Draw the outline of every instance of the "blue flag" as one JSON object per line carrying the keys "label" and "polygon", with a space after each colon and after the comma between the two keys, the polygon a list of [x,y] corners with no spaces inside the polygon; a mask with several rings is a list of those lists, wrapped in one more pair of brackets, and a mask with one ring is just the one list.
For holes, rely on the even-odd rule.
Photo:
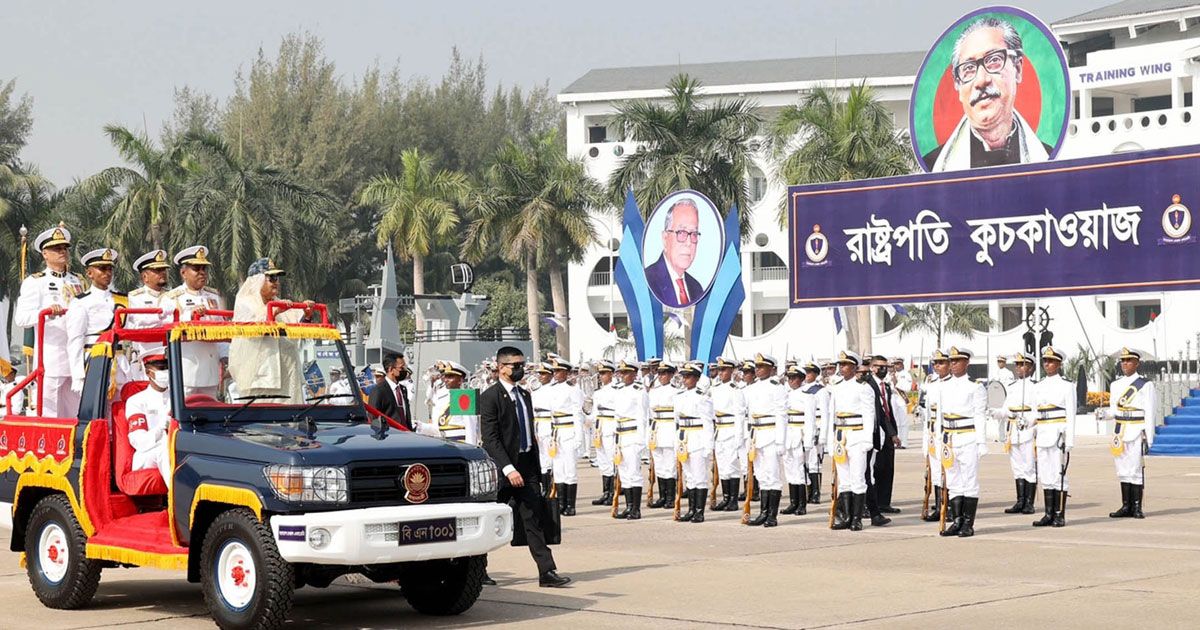
{"label": "blue flag", "polygon": [[314,360],[306,365],[304,373],[308,397],[322,396],[325,392],[325,379],[320,369]]}

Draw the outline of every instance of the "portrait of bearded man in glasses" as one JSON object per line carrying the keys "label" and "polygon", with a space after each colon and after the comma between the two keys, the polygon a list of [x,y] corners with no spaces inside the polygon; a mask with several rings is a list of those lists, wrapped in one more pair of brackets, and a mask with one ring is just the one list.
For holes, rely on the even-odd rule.
{"label": "portrait of bearded man in glasses", "polygon": [[1033,128],[1014,107],[1025,59],[1021,37],[1010,23],[990,16],[981,18],[969,24],[956,41],[951,62],[952,78],[964,115],[944,144],[923,156],[924,163],[934,172],[1003,165],[1047,161],[1054,148],[1041,142]]}
{"label": "portrait of bearded man in glasses", "polygon": [[678,308],[691,305],[703,296],[704,286],[688,272],[696,258],[700,242],[699,219],[699,209],[694,200],[686,198],[674,202],[667,211],[662,237],[663,248],[662,255],[653,263],[645,268],[647,282],[652,292],[665,306]]}

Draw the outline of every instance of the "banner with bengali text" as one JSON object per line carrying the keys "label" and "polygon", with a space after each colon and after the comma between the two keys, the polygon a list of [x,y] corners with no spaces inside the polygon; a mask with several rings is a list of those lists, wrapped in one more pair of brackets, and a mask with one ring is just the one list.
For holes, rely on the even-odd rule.
{"label": "banner with bengali text", "polygon": [[931,174],[793,187],[788,190],[790,305],[795,308],[910,302],[957,301],[1193,289],[1200,288],[1200,242],[1192,226],[1193,208],[1200,208],[1200,145],[1091,158],[993,168],[982,171]]}

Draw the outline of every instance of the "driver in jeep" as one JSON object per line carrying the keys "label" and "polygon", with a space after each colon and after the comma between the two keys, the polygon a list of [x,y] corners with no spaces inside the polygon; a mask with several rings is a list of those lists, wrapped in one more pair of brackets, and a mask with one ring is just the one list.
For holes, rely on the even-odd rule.
{"label": "driver in jeep", "polygon": [[128,440],[134,451],[131,470],[158,469],[169,487],[171,470],[169,447],[167,436],[170,423],[169,370],[164,348],[148,349],[142,359],[149,384],[147,388],[130,397],[126,404],[126,414],[128,425]]}

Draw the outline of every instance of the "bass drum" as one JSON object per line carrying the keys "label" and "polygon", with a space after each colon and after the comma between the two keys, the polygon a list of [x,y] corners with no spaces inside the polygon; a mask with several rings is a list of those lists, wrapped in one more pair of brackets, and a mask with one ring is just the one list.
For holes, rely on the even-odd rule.
{"label": "bass drum", "polygon": [[992,409],[998,409],[1005,407],[1006,395],[1006,390],[1004,386],[1000,381],[993,380],[988,382],[986,387],[987,395],[987,406]]}

